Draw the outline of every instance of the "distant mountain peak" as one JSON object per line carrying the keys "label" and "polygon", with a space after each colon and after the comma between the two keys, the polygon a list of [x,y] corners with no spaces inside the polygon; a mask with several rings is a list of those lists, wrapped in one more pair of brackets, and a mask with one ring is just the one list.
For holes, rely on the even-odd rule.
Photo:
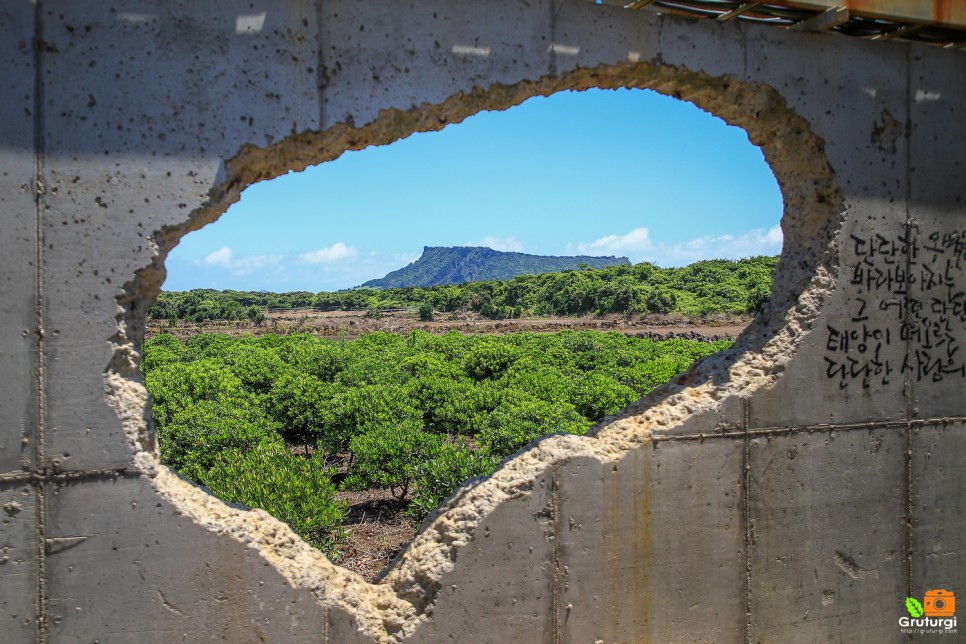
{"label": "distant mountain peak", "polygon": [[458,284],[472,281],[512,279],[515,275],[546,273],[577,269],[583,264],[593,268],[600,268],[631,263],[627,257],[605,256],[544,256],[515,252],[498,251],[487,247],[464,246],[448,247],[424,246],[423,253],[417,260],[402,268],[391,272],[382,278],[365,282],[361,287],[384,288],[399,288],[409,286],[425,287],[448,284]]}

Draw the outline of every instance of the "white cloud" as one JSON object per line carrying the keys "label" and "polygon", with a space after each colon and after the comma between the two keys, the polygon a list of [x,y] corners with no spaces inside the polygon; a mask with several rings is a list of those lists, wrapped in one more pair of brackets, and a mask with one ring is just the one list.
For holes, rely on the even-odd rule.
{"label": "white cloud", "polygon": [[226,267],[226,268],[230,266],[232,260],[233,252],[230,247],[225,246],[211,253],[204,258],[204,263],[217,266]]}
{"label": "white cloud", "polygon": [[606,255],[638,255],[650,250],[653,246],[648,228],[641,227],[633,230],[623,235],[609,235],[589,243],[577,243],[577,250],[583,254]]}
{"label": "white cloud", "polygon": [[202,261],[205,265],[225,269],[239,275],[247,274],[253,271],[278,265],[283,259],[283,255],[267,255],[245,256],[236,257],[231,247],[225,246],[205,256]]}
{"label": "white cloud", "polygon": [[301,254],[299,258],[301,262],[309,264],[330,264],[354,258],[358,256],[358,249],[348,246],[342,242],[337,242],[328,247],[324,247],[317,250]]}
{"label": "white cloud", "polygon": [[479,246],[488,247],[494,250],[508,252],[521,252],[525,249],[523,243],[511,236],[502,238],[490,235],[477,242],[466,242],[464,246]]}
{"label": "white cloud", "polygon": [[765,237],[765,241],[778,247],[779,249],[783,243],[783,234],[780,225],[776,225],[767,230]]}
{"label": "white cloud", "polygon": [[781,227],[777,225],[767,230],[755,229],[741,233],[718,236],[706,236],[671,245],[662,245],[656,251],[656,262],[660,265],[680,265],[703,259],[735,259],[759,255],[774,255],[781,251],[783,237]]}
{"label": "white cloud", "polygon": [[298,283],[306,285],[302,287],[309,291],[334,290],[357,286],[368,280],[379,278],[416,260],[419,254],[399,253],[359,252],[349,261],[311,264],[300,261],[295,268]]}
{"label": "white cloud", "polygon": [[735,259],[760,255],[775,255],[781,251],[783,236],[779,225],[766,229],[755,229],[741,233],[716,236],[703,236],[673,244],[655,243],[651,238],[647,228],[637,228],[623,235],[609,235],[589,243],[579,243],[575,246],[579,252],[594,255],[626,255],[634,262],[647,261],[663,266],[678,266],[704,259]]}

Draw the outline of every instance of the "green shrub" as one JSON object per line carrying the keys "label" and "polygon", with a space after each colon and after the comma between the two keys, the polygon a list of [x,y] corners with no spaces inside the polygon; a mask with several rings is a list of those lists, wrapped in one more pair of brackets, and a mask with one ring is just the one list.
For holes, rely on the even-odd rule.
{"label": "green shrub", "polygon": [[423,421],[430,430],[441,433],[456,434],[470,433],[474,415],[487,410],[483,388],[474,384],[472,380],[464,377],[458,379],[434,374],[430,374],[423,377],[411,379],[406,386],[406,390],[412,402],[422,413]]}
{"label": "green shrub", "polygon": [[142,348],[142,357],[141,368],[144,373],[169,366],[174,363],[190,360],[190,353],[182,342],[170,334],[159,334],[153,338],[145,341]]}
{"label": "green shrub", "polygon": [[432,321],[434,317],[434,310],[432,304],[428,302],[424,302],[418,306],[418,312],[419,320],[424,321]]}
{"label": "green shrub", "polygon": [[234,399],[226,401],[201,400],[177,411],[169,422],[157,424],[161,461],[193,480],[200,482],[222,452],[238,450],[246,451],[261,447],[281,448],[283,443],[278,431],[280,427],[266,416],[264,412],[250,400]]}
{"label": "green shrub", "polygon": [[231,372],[239,378],[244,388],[254,393],[267,393],[272,387],[274,382],[284,373],[291,369],[279,356],[277,352],[269,348],[265,348],[253,343],[243,343],[239,342],[226,351],[224,357],[224,363],[230,367]]}
{"label": "green shrub", "polygon": [[550,403],[542,400],[527,397],[523,394],[516,393],[509,397],[487,418],[487,422],[477,436],[480,445],[493,454],[504,457],[517,451],[540,436],[560,432],[570,434],[583,435],[592,424],[577,413],[573,406],[565,402]]}
{"label": "green shrub", "polygon": [[599,373],[588,373],[574,383],[571,401],[577,411],[585,418],[592,421],[597,421],[608,415],[615,414],[623,409],[639,397],[631,388],[621,384],[613,378]]}
{"label": "green shrub", "polygon": [[335,498],[336,489],[331,480],[334,471],[327,466],[320,451],[310,458],[294,456],[284,449],[274,448],[258,448],[248,451],[234,450],[220,453],[203,482],[213,494],[225,501],[260,508],[287,524],[304,539],[331,557],[335,555],[335,545],[342,536],[339,528],[346,518],[346,505]]}
{"label": "green shrub", "polygon": [[345,367],[350,360],[341,346],[329,341],[325,341],[306,334],[293,334],[287,336],[287,340],[279,349],[279,353],[284,361],[299,371],[318,378],[326,382],[332,382]]}
{"label": "green shrub", "polygon": [[408,493],[413,479],[424,465],[438,456],[442,442],[442,437],[424,431],[418,422],[406,421],[398,424],[376,427],[350,439],[349,448],[353,456],[351,471],[345,482],[346,486],[355,489],[364,489],[369,487],[388,488],[393,490],[398,499],[404,499]]}
{"label": "green shrub", "polygon": [[677,303],[677,298],[674,292],[670,290],[662,288],[654,288],[646,296],[644,302],[647,311],[653,313],[670,313],[675,310]]}
{"label": "green shrub", "polygon": [[325,428],[325,443],[331,449],[337,449],[347,444],[351,438],[374,428],[396,425],[405,421],[419,421],[422,415],[412,404],[404,389],[397,385],[364,385],[356,387],[338,390],[326,403]]}
{"label": "green shrub", "polygon": [[331,397],[335,388],[329,383],[324,382],[313,376],[293,370],[283,374],[272,386],[267,398],[272,414],[284,427],[283,433],[287,440],[300,443],[317,442],[325,442],[329,438],[326,426]]}
{"label": "green shrub", "polygon": [[221,401],[250,398],[249,394],[244,390],[241,380],[236,376],[217,358],[206,358],[188,362],[174,362],[148,372],[145,377],[145,384],[153,399],[153,412],[155,423],[160,425],[170,421],[176,412],[202,400]]}
{"label": "green shrub", "polygon": [[400,371],[414,379],[419,379],[425,377],[437,377],[441,375],[445,375],[451,377],[460,375],[458,369],[453,369],[450,363],[439,359],[436,355],[424,353],[417,353],[403,359],[399,365]]}
{"label": "green shrub", "polygon": [[489,475],[496,469],[500,459],[484,451],[475,451],[465,442],[460,441],[452,443],[443,443],[435,457],[424,462],[422,467],[418,470],[413,483],[415,491],[408,512],[417,520],[421,520],[434,510],[468,479]]}
{"label": "green shrub", "polygon": [[747,302],[745,310],[750,313],[754,313],[761,309],[769,300],[771,295],[770,285],[766,284],[757,286],[748,293]]}
{"label": "green shrub", "polygon": [[508,343],[494,340],[488,338],[478,343],[470,350],[465,359],[465,367],[468,374],[478,380],[497,376],[515,362],[520,356],[519,351]]}
{"label": "green shrub", "polygon": [[256,306],[252,305],[246,310],[245,315],[250,321],[257,325],[261,324],[265,321],[266,317],[264,313]]}

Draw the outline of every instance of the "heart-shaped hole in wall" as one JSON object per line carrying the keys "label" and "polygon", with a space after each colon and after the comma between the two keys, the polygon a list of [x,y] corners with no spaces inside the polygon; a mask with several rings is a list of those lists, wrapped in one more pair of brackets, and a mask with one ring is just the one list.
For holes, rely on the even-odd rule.
{"label": "heart-shaped hole in wall", "polygon": [[[577,71],[547,83],[458,96],[411,113],[386,112],[366,128],[339,125],[316,136],[298,135],[264,149],[247,148],[227,165],[229,180],[183,227],[158,232],[159,262],[138,276],[155,289],[133,313],[145,315],[147,333],[142,364],[164,463],[231,503],[265,508],[331,557],[368,575],[419,614],[437,594],[439,571],[452,566],[461,538],[441,526],[437,506],[468,478],[489,475],[503,459],[549,433],[582,434],[604,416],[637,413],[640,405],[621,411],[647,393],[647,405],[660,404],[670,390],[660,387],[698,358],[732,345],[688,336],[663,344],[653,339],[665,331],[601,332],[595,326],[627,331],[630,325],[692,321],[688,314],[722,313],[737,300],[743,304],[728,314],[759,314],[754,327],[728,354],[678,379],[676,388],[713,380],[715,368],[725,369],[772,338],[823,260],[832,228],[817,236],[805,221],[839,203],[813,176],[832,176],[812,134],[769,88],[639,63],[609,69],[609,75]],[[296,287],[283,294],[267,293],[263,282],[244,290],[222,282],[216,290],[157,294],[164,259],[181,237],[217,219],[248,185],[356,150],[458,122],[481,111],[506,109],[532,96],[592,88],[650,87],[697,104],[746,131],[775,172],[784,198],[784,255],[795,254],[797,265],[780,273],[780,286],[769,289],[775,260],[720,261],[667,271],[643,263],[595,269],[584,265],[552,277],[535,276],[426,289],[338,290],[364,281],[354,267],[394,266],[359,241],[329,231],[322,241],[309,230],[291,234],[301,242],[287,250],[246,251],[224,240],[191,258],[171,255],[169,264],[240,274],[280,276],[287,266],[327,268],[316,275],[349,279],[324,291]],[[582,254],[654,251],[673,255],[703,245],[724,256],[730,245],[781,242],[780,230],[773,225],[734,226],[731,234],[695,230],[682,243],[662,243],[647,226],[612,224],[607,233],[571,232],[572,247]],[[538,237],[485,227],[486,219],[475,212],[476,228],[458,228],[444,241],[425,243],[424,260],[443,258],[442,247],[498,241],[506,248],[535,251]],[[617,184],[584,177],[576,190],[569,179],[556,188],[543,180],[521,205],[543,204],[548,190],[572,196],[589,192],[595,204]],[[717,199],[734,178],[723,170],[709,177],[707,167],[678,178],[685,187],[705,186]],[[412,555],[376,578],[386,561],[416,533],[416,521],[428,516]],[[463,517],[458,529],[471,531],[486,508],[462,514],[458,498],[444,508]],[[364,214],[331,211],[326,218],[342,216],[365,235],[375,236]],[[229,512],[217,518],[244,540],[247,520]],[[429,231],[467,213],[462,205],[427,221]],[[410,215],[392,217],[406,236],[421,234]],[[538,225],[560,237],[554,210]],[[562,321],[533,318],[547,313],[578,329],[552,333]],[[732,335],[725,331],[699,330],[685,336]],[[546,255],[568,247],[539,241]],[[567,164],[579,168],[586,150],[579,149]],[[487,179],[478,195],[500,192]],[[314,206],[319,213],[330,210],[324,194]],[[638,185],[638,205],[653,196]],[[794,139],[799,145],[776,145],[777,138]],[[701,152],[689,148],[691,169]],[[164,476],[158,486],[183,484]],[[255,233],[270,241],[278,232]],[[608,220],[596,211],[585,219]],[[729,167],[722,158],[711,167]],[[209,234],[224,238],[213,225]]]}
{"label": "heart-shaped hole in wall", "polygon": [[[163,462],[225,500],[265,509],[342,564],[372,579],[413,535],[420,521],[469,477],[489,475],[504,458],[550,432],[584,435],[589,427],[685,371],[693,361],[728,347],[769,295],[780,243],[781,195],[761,153],[735,128],[685,102],[645,90],[589,91],[531,99],[505,112],[483,113],[438,133],[420,134],[385,148],[348,153],[334,162],[251,186],[218,222],[190,235],[167,257],[167,284],[151,312],[143,363]],[[378,176],[378,190],[365,189]],[[693,190],[702,181],[714,188]]]}

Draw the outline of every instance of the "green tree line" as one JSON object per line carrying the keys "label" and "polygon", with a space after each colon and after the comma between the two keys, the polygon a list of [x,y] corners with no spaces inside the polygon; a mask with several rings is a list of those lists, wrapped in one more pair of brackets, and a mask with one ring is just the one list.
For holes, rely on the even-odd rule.
{"label": "green tree line", "polygon": [[433,335],[417,330],[403,336],[375,331],[350,341],[325,339],[303,334],[235,338],[218,334],[200,334],[183,341],[163,333],[144,343],[142,367],[150,394],[162,461],[223,499],[265,509],[332,556],[347,509],[336,500],[336,488],[387,488],[407,504],[414,518],[423,518],[468,478],[489,474],[506,457],[541,435],[557,432],[581,435],[600,418],[616,412],[685,369],[694,361],[731,345],[726,341],[705,343],[680,339],[661,341],[590,331],[494,336]]}
{"label": "green tree line", "polygon": [[560,316],[619,313],[636,314],[659,313],[679,313],[689,316],[702,316],[711,313],[747,313],[756,311],[770,295],[777,257],[754,257],[740,260],[705,260],[679,268],[661,268],[649,263],[518,276],[510,280],[483,281],[454,285],[384,289],[360,288],[342,291],[313,293],[305,291],[282,293],[200,289],[183,292],[162,292],[148,316],[157,319],[185,319],[201,322],[207,320],[262,319],[262,311],[271,308],[313,308],[321,310],[377,310],[402,307],[419,307],[422,319],[430,319],[434,312],[469,310],[494,319],[528,316]]}

